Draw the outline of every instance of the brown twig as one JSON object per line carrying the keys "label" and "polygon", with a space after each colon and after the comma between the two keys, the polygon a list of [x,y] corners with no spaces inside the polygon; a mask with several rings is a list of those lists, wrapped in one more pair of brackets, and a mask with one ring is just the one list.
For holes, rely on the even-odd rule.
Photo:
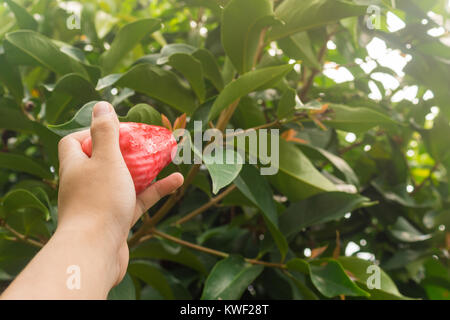
{"label": "brown twig", "polygon": [[241,131],[237,131],[233,133],[225,135],[225,139],[226,138],[237,136],[248,133],[252,131],[269,128],[273,127],[280,126],[287,123],[294,122],[303,118],[305,118],[308,116],[305,114],[299,114],[299,115],[292,117],[294,118],[286,119],[278,119],[268,123]]}
{"label": "brown twig", "polygon": [[[314,68],[305,84],[302,88],[299,94],[301,101],[306,101],[307,95],[314,82],[315,77],[322,71]],[[334,31],[327,35],[325,42],[321,48],[318,54],[317,60],[321,63],[327,51],[327,44],[330,39],[336,34],[337,30]]]}
{"label": "brown twig", "polygon": [[235,111],[241,99],[237,99],[229,106],[224,110],[222,112],[219,117],[216,127],[218,130],[223,131],[226,127],[228,123]]}
{"label": "brown twig", "polygon": [[254,57],[253,66],[254,69],[257,64],[258,64],[262,57],[262,53],[265,46],[265,38],[268,28],[265,28],[261,31],[260,36],[257,51]]}
{"label": "brown twig", "polygon": [[27,236],[20,233],[10,226],[5,222],[2,219],[0,222],[0,226],[4,228],[15,236],[17,240],[34,246],[40,248],[42,248],[44,245],[45,244],[27,237]]}
{"label": "brown twig", "polygon": [[348,152],[349,151],[354,149],[362,145],[364,143],[361,141],[359,142],[357,142],[350,145],[344,148],[339,151],[339,155],[342,155]]}
{"label": "brown twig", "polygon": [[[166,239],[184,246],[203,252],[207,253],[224,258],[228,258],[229,254],[224,252],[212,249],[185,241],[181,239],[167,234],[157,230],[153,229],[151,232],[155,235]],[[263,265],[268,267],[272,267],[276,268],[285,269],[287,268],[285,264],[274,263],[262,261],[256,259],[244,258],[246,262],[253,264]]]}
{"label": "brown twig", "polygon": [[206,203],[200,207],[194,210],[182,218],[181,218],[172,224],[174,225],[180,225],[192,219],[198,215],[202,213],[219,202],[237,187],[234,184],[230,186],[227,189],[217,196],[211,199]]}

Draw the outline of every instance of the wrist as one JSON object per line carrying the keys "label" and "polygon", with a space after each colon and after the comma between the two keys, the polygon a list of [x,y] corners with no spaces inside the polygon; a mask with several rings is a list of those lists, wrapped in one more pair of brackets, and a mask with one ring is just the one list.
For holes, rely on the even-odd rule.
{"label": "wrist", "polygon": [[81,210],[77,210],[77,212],[61,212],[59,216],[61,217],[58,222],[57,231],[63,232],[84,234],[87,238],[105,245],[111,248],[118,250],[126,240],[129,232],[125,232],[119,228],[119,223],[112,221],[112,218],[106,219],[109,215],[102,214],[98,214],[94,212],[84,212]]}
{"label": "wrist", "polygon": [[121,271],[122,267],[120,263],[121,258],[120,256],[124,241],[120,242],[117,236],[108,230],[90,221],[66,221],[58,225],[52,240],[59,243],[74,252],[82,252],[84,257],[91,257],[91,262],[95,262],[95,269],[98,276],[105,277],[105,281],[108,291],[116,284],[121,275]]}

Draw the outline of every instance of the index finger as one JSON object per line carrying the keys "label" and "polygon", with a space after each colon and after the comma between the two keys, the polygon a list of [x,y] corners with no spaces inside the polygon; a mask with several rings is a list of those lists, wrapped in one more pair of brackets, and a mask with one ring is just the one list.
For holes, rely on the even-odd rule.
{"label": "index finger", "polygon": [[87,159],[88,157],[82,150],[81,144],[86,138],[90,136],[89,129],[73,133],[62,138],[59,142],[58,147],[58,152],[60,164],[68,159],[76,158],[81,159]]}

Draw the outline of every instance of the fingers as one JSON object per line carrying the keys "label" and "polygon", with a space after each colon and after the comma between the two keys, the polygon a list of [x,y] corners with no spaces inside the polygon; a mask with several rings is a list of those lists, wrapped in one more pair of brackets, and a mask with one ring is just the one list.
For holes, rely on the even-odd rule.
{"label": "fingers", "polygon": [[78,131],[67,136],[72,138],[72,139],[76,140],[81,144],[84,140],[90,136],[90,133],[88,129],[80,131]]}
{"label": "fingers", "polygon": [[151,207],[163,197],[173,192],[177,189],[183,184],[184,180],[183,176],[179,173],[174,173],[169,176],[153,184],[137,196],[137,202],[133,224],[138,220],[143,213]]}
{"label": "fingers", "polygon": [[81,142],[89,136],[89,130],[86,130],[74,133],[73,133],[64,137],[59,141],[58,148],[58,154],[60,163],[66,162],[68,160],[79,159],[83,159],[87,158],[86,154],[82,150],[81,146]]}
{"label": "fingers", "polygon": [[108,103],[103,101],[96,104],[93,109],[91,128],[92,146],[93,149],[92,154],[93,157],[111,159],[120,154],[119,139],[119,122],[113,107]]}

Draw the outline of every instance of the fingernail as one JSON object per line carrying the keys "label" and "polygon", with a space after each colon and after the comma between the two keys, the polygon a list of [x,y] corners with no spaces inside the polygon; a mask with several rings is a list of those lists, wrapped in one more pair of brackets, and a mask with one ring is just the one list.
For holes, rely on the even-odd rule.
{"label": "fingernail", "polygon": [[94,117],[98,117],[103,116],[108,114],[112,111],[109,103],[105,102],[98,102],[94,107],[93,111],[93,115]]}

